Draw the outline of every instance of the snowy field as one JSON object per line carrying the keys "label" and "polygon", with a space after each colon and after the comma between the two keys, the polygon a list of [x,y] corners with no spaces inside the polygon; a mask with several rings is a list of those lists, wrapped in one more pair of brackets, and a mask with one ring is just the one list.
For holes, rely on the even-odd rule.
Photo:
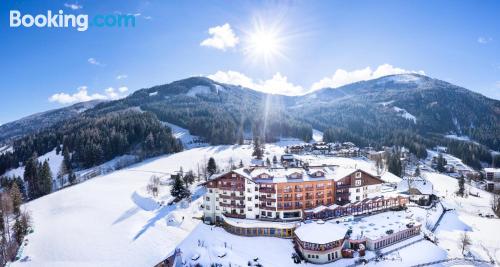
{"label": "snowy field", "polygon": [[[49,166],[51,170],[52,174],[52,177],[56,177],[58,171],[63,161],[63,157],[61,152],[58,156],[58,154],[56,154],[56,149],[53,150],[43,155],[38,157],[38,161],[42,163],[46,160],[48,160]],[[4,174],[6,177],[13,176],[18,176],[23,177],[24,173],[24,166],[22,166],[15,169],[10,170]]]}
{"label": "snowy field", "polygon": [[491,205],[492,195],[488,192],[466,185],[466,191],[474,194],[479,193],[479,197],[471,196],[464,198],[455,196],[458,186],[457,179],[438,173],[423,172],[424,176],[433,183],[434,188],[439,196],[444,197],[443,203],[446,208],[455,209],[446,214],[437,229],[436,234],[440,246],[448,251],[448,258],[459,257],[463,257],[458,246],[461,233],[467,231],[472,240],[472,245],[470,249],[473,256],[483,260],[490,260],[490,255],[496,262],[500,262],[500,239],[497,232],[500,227],[500,219],[496,218],[492,219],[479,216],[478,213],[487,214],[492,214]]}
{"label": "snowy field", "polygon": [[[12,266],[152,266],[171,254],[176,247],[181,247],[187,260],[200,254],[199,261],[208,261],[223,254],[222,262],[246,266],[248,261],[256,257],[265,266],[292,266],[291,254],[293,250],[291,240],[266,237],[241,237],[230,234],[219,228],[213,228],[199,222],[202,188],[193,187],[194,195],[192,203],[171,206],[158,204],[171,200],[168,184],[160,189],[160,197],[153,199],[144,190],[152,174],[165,177],[183,167],[184,171],[192,170],[196,172],[210,157],[214,157],[220,169],[228,169],[231,164],[238,164],[240,160],[245,164],[255,163],[251,156],[252,145],[227,145],[194,148],[180,153],[150,159],[127,168],[69,187],[23,205],[31,211],[34,222],[34,233],[27,236],[27,245],[23,249],[20,260]],[[370,266],[402,266],[461,256],[457,246],[459,234],[464,230],[469,230],[474,244],[471,250],[478,258],[488,259],[488,254],[493,255],[498,261],[500,245],[496,236],[491,234],[500,227],[499,219],[488,219],[477,216],[478,211],[488,213],[491,194],[474,188],[482,196],[459,199],[452,196],[457,184],[456,180],[446,175],[423,172],[440,195],[445,197],[445,207],[457,209],[447,213],[436,233],[439,241],[439,246],[423,241],[390,255],[390,261],[370,262]],[[324,159],[331,164],[373,169],[373,163],[364,159],[341,158]],[[295,139],[285,139],[275,144],[266,145],[264,157],[279,156],[284,153],[284,146],[301,142]],[[441,211],[440,206],[430,211],[411,206],[410,211],[425,225],[425,221],[436,221]],[[343,266],[353,260],[342,260],[325,266]],[[51,165],[58,163],[49,155],[43,155],[51,158]],[[426,252],[424,256],[414,251]]]}
{"label": "snowy field", "polygon": [[[237,164],[242,160],[246,165],[251,162],[252,147],[248,145],[238,146],[227,145],[196,148],[179,153],[147,160],[131,167],[102,176],[97,177],[77,185],[69,187],[25,204],[24,208],[31,211],[34,223],[34,233],[27,236],[28,244],[23,251],[21,259],[12,266],[151,266],[161,261],[172,252],[175,248],[200,222],[196,217],[200,216],[199,206],[202,199],[197,199],[189,206],[157,206],[147,197],[143,190],[152,174],[160,176],[175,172],[182,166],[184,171],[195,170],[213,156],[222,170],[230,167],[230,160]],[[265,157],[278,156],[284,152],[284,147],[277,145],[266,145]],[[161,189],[162,199],[169,200],[169,188]]]}

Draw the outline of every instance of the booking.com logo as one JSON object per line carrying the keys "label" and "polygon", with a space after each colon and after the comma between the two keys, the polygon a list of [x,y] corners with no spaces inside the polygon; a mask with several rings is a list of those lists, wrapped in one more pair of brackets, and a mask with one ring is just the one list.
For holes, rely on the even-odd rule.
{"label": "booking.com logo", "polygon": [[48,28],[75,28],[81,32],[86,31],[90,26],[101,27],[135,27],[136,17],[130,14],[126,15],[120,14],[96,15],[92,17],[89,22],[89,15],[85,14],[80,14],[76,15],[72,14],[64,14],[63,10],[59,10],[56,14],[49,9],[46,14],[39,14],[35,15],[27,14],[23,14],[18,10],[10,10],[10,28],[24,27],[31,28],[29,27]]}

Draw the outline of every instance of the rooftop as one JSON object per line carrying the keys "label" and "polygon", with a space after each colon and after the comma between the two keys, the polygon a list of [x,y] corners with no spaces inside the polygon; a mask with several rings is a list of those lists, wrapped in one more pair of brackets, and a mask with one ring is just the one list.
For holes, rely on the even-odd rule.
{"label": "rooftop", "polygon": [[301,241],[316,244],[325,244],[343,239],[345,237],[348,228],[340,224],[330,221],[325,222],[323,221],[316,221],[314,222],[304,223],[295,230],[295,234]]}
{"label": "rooftop", "polygon": [[413,218],[413,214],[402,211],[391,211],[361,218],[361,219],[348,222],[343,222],[339,225],[352,229],[351,239],[359,239],[368,238],[372,240],[376,240],[388,235],[387,231],[391,230],[395,233],[407,229],[407,224],[411,223],[415,225],[421,224]]}

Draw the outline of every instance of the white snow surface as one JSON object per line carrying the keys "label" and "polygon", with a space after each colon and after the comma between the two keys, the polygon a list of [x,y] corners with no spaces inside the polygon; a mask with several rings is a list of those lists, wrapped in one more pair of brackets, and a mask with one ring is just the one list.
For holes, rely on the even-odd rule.
{"label": "white snow surface", "polygon": [[[66,188],[30,202],[23,207],[31,212],[34,224],[34,233],[27,236],[28,241],[21,258],[25,260],[16,262],[12,266],[153,266],[169,255],[175,248],[201,222],[191,217],[199,215],[200,198],[185,207],[166,206],[158,207],[140,191],[146,185],[153,174],[164,175],[175,172],[182,166],[185,171],[197,169],[197,164],[201,164],[213,156],[221,169],[228,169],[230,158],[237,164],[241,159],[245,165],[251,162],[252,147],[248,145],[238,146],[225,145],[190,149],[182,152],[147,160],[125,169],[91,179],[77,185]],[[284,154],[284,146],[266,145],[266,154]],[[167,187],[161,194],[165,194],[164,199],[169,199],[169,191]]]}
{"label": "white snow surface", "polygon": [[206,86],[199,85],[191,88],[187,93],[188,96],[194,97],[199,94],[210,94],[211,92],[210,87]]}
{"label": "white snow surface", "polygon": [[394,106],[393,109],[402,117],[406,119],[411,120],[415,123],[416,123],[416,117],[405,110],[405,109]]}
{"label": "white snow surface", "polygon": [[442,174],[429,172],[423,172],[424,177],[433,183],[436,194],[443,198],[444,207],[455,210],[446,213],[435,233],[439,242],[439,246],[448,251],[448,258],[458,257],[462,257],[461,251],[458,247],[460,236],[466,230],[472,241],[471,252],[475,257],[485,260],[490,260],[488,254],[492,255],[496,262],[500,262],[500,240],[496,233],[500,227],[500,220],[497,218],[487,218],[479,216],[478,213],[487,214],[493,214],[491,207],[492,194],[483,190],[472,187],[466,184],[466,192],[470,192],[474,194],[478,193],[480,197],[470,196],[463,198],[455,195],[458,185],[457,179]]}
{"label": "white snow surface", "polygon": [[[50,169],[52,173],[52,177],[55,178],[59,170],[63,160],[64,159],[61,152],[58,156],[56,153],[56,149],[53,150],[37,158],[39,162],[43,163],[46,160],[48,160]],[[22,166],[15,169],[12,169],[6,172],[5,175],[6,177],[13,176],[19,176],[23,177],[24,173],[24,166]]]}
{"label": "white snow surface", "polygon": [[13,150],[12,146],[6,146],[8,145],[0,147],[0,155],[2,155],[8,152],[13,152]]}
{"label": "white snow surface", "polygon": [[200,140],[204,140],[200,137],[195,135],[191,135],[190,131],[177,125],[171,123],[165,122],[161,122],[165,125],[171,128],[173,136],[181,141],[183,145],[186,149],[197,147],[208,146],[209,144]]}
{"label": "white snow surface", "polygon": [[323,132],[319,131],[320,130],[313,129],[313,133],[312,138],[315,142],[319,142],[323,141]]}

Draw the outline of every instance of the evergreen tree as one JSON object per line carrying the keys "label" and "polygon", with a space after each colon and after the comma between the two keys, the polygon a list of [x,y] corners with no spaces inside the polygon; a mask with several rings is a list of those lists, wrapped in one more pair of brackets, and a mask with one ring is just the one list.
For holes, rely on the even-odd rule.
{"label": "evergreen tree", "polygon": [[388,158],[388,171],[396,175],[397,176],[401,176],[403,175],[402,170],[402,165],[399,152],[392,152],[394,153],[389,153]]}
{"label": "evergreen tree", "polygon": [[257,159],[259,159],[259,160],[263,158],[263,149],[261,144],[260,139],[261,138],[257,137],[255,138],[254,139],[254,145],[252,155],[253,156]]}
{"label": "evergreen tree", "polygon": [[11,187],[9,191],[12,200],[13,208],[13,213],[17,216],[21,215],[20,214],[20,207],[23,201],[22,199],[22,195],[17,184],[18,183],[13,182]]}
{"label": "evergreen tree", "polygon": [[24,181],[27,183],[28,187],[28,198],[33,199],[37,197],[39,193],[39,187],[37,179],[38,177],[38,164],[37,157],[36,153],[30,158],[29,158],[25,165],[24,176]]}
{"label": "evergreen tree", "polygon": [[414,175],[415,177],[419,177],[421,174],[419,166],[417,166],[415,170]]}
{"label": "evergreen tree", "polygon": [[445,160],[443,156],[440,152],[437,159],[437,164],[436,169],[440,172],[445,172],[446,168],[445,170],[445,165],[447,164],[446,159]]}
{"label": "evergreen tree", "polygon": [[208,161],[207,170],[208,175],[211,176],[217,172],[217,166],[214,158],[212,157],[210,157]]}
{"label": "evergreen tree", "polygon": [[273,155],[273,164],[277,164],[278,162],[276,155]]}
{"label": "evergreen tree", "polygon": [[39,182],[40,193],[39,196],[42,196],[48,194],[52,191],[52,176],[49,164],[47,160],[45,160],[41,168],[40,174],[38,178]]}
{"label": "evergreen tree", "polygon": [[464,196],[465,192],[465,180],[463,174],[458,180],[458,188],[457,195],[461,196],[462,197]]}
{"label": "evergreen tree", "polygon": [[171,195],[175,197],[177,201],[187,197],[189,197],[190,193],[189,190],[186,189],[180,175],[172,175],[173,180],[172,185],[171,191]]}
{"label": "evergreen tree", "polygon": [[267,167],[271,166],[271,162],[267,156],[266,159],[266,166],[269,166]]}
{"label": "evergreen tree", "polygon": [[242,159],[241,161],[240,159],[239,168],[243,168],[244,166],[243,161],[242,163]]}
{"label": "evergreen tree", "polygon": [[182,179],[184,183],[186,188],[187,188],[193,183],[195,179],[195,175],[194,175],[193,171],[189,170],[186,174],[182,176]]}
{"label": "evergreen tree", "polygon": [[70,169],[68,175],[68,182],[72,185],[76,182],[76,178],[77,178],[75,173]]}

